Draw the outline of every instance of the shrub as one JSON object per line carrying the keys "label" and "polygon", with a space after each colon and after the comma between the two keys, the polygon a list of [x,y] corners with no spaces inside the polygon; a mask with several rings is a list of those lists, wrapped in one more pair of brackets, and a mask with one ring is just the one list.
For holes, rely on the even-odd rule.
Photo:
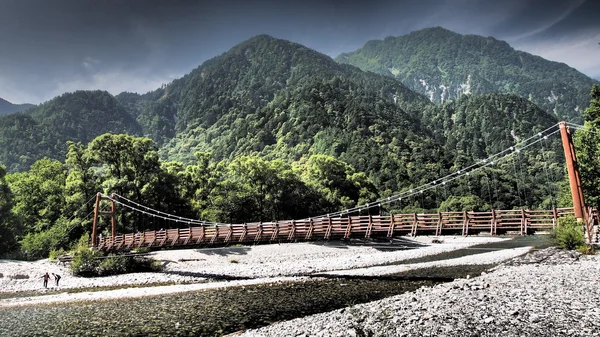
{"label": "shrub", "polygon": [[33,260],[48,257],[51,251],[59,249],[66,245],[65,236],[68,230],[68,224],[64,221],[59,221],[56,225],[45,231],[34,233],[29,233],[20,241],[21,251],[25,258],[29,260]]}
{"label": "shrub", "polygon": [[584,234],[582,224],[578,223],[574,217],[570,216],[559,219],[559,225],[554,229],[552,237],[557,245],[562,248],[567,250],[571,250],[575,249],[580,246],[584,246],[585,244]]}
{"label": "shrub", "polygon": [[110,255],[103,259],[100,263],[97,270],[98,276],[105,276],[121,274],[127,273],[128,267],[128,260],[126,257],[120,256],[114,254],[110,254]]}
{"label": "shrub", "polygon": [[150,252],[150,248],[146,247],[137,247],[139,248],[134,248],[132,251],[132,253],[141,254],[149,253]]}
{"label": "shrub", "polygon": [[596,253],[596,252],[594,247],[590,245],[583,245],[577,247],[577,251],[582,254],[587,255],[595,255]]}
{"label": "shrub", "polygon": [[87,243],[82,243],[81,240],[77,247],[71,252],[72,260],[70,267],[73,274],[79,276],[90,277],[97,276],[99,267],[101,262],[99,258],[103,256],[103,253],[88,247]]}
{"label": "shrub", "polygon": [[66,253],[64,249],[61,248],[57,250],[51,250],[49,254],[49,260],[52,261],[57,261],[59,256],[63,255]]}
{"label": "shrub", "polygon": [[71,270],[74,275],[86,277],[103,276],[115,275],[119,274],[141,272],[156,272],[164,270],[161,262],[151,258],[142,256],[128,256],[112,254],[105,256],[102,252],[89,248],[86,235],[79,242],[77,246],[70,253],[73,259],[71,265]]}

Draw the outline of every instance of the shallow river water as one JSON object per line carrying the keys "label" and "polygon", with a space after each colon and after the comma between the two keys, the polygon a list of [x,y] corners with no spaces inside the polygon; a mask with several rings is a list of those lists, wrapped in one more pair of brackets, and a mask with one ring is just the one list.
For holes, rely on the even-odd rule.
{"label": "shallow river water", "polygon": [[[2,320],[0,327],[0,336],[218,336],[242,330],[264,326],[277,321],[287,320],[376,300],[459,278],[478,275],[493,265],[478,266],[461,266],[419,269],[382,277],[348,278],[317,278],[300,282],[267,284],[253,286],[225,288],[221,289],[118,300],[75,303],[46,304],[33,306],[0,309]],[[542,247],[548,245],[548,239],[538,236],[529,236],[501,242],[477,246],[470,248],[403,262],[408,263],[425,262],[458,257],[499,249],[529,246]]]}

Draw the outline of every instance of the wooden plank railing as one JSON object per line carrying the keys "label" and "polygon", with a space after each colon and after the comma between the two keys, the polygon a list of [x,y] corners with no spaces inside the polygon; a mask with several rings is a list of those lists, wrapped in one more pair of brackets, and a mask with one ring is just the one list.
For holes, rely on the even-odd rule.
{"label": "wooden plank railing", "polygon": [[[493,235],[511,232],[523,235],[537,231],[550,230],[558,224],[558,218],[574,214],[573,208],[557,208],[550,210],[496,210],[484,212],[443,212],[428,214],[413,214],[369,215],[345,217],[327,217],[271,222],[258,222],[254,223],[206,225],[195,227],[131,233],[99,239],[98,249],[109,251],[128,250],[139,247],[159,247],[197,245],[217,245],[237,243],[245,243],[323,240],[357,238],[390,238],[394,236],[427,234],[432,235],[457,234],[466,235],[485,232]],[[589,213],[597,220],[599,214],[595,210]]]}

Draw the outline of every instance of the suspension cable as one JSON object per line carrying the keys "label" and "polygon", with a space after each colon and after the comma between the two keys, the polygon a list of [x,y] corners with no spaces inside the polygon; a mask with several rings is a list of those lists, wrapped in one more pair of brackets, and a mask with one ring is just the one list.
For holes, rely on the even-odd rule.
{"label": "suspension cable", "polygon": [[560,132],[559,129],[549,132],[560,124],[556,124],[548,128],[525,140],[498,153],[469,166],[467,168],[459,170],[439,179],[393,196],[378,200],[374,202],[340,211],[309,218],[306,219],[325,217],[346,215],[362,209],[368,209],[374,207],[379,203],[384,204],[388,204],[394,201],[413,196],[422,192],[435,188],[436,184],[440,182],[450,182],[467,174],[484,168],[494,164],[494,162],[508,158],[517,153],[530,147],[544,139],[543,136],[550,137]]}
{"label": "suspension cable", "polygon": [[[389,204],[419,194],[421,194],[422,209],[424,207],[423,202],[423,193],[436,187],[441,183],[442,185],[468,175],[472,172],[483,169],[494,164],[496,162],[510,157],[517,153],[530,147],[548,137],[556,134],[561,130],[550,130],[557,128],[559,124],[556,124],[506,149],[473,164],[467,167],[451,173],[443,177],[422,185],[389,197],[380,199],[363,205],[336,212],[326,214],[314,217],[310,217],[302,220],[309,220],[313,218],[318,218],[347,215],[356,212],[360,213],[364,210]],[[116,193],[117,199],[104,195],[103,197],[129,209],[169,221],[173,221],[177,223],[182,223],[204,225],[230,225],[225,223],[220,223],[205,221],[183,217],[156,210],[138,203]],[[491,199],[491,193],[488,194]],[[135,204],[134,206],[127,203]]]}

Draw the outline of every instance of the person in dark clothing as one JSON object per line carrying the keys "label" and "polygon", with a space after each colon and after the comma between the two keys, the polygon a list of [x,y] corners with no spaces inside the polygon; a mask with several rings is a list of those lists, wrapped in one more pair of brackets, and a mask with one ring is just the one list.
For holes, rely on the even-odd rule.
{"label": "person in dark clothing", "polygon": [[44,276],[43,277],[44,283],[43,281],[44,288],[47,288],[48,281],[50,277],[48,273],[46,272]]}
{"label": "person in dark clothing", "polygon": [[57,274],[52,273],[52,276],[53,274],[55,280],[56,286],[59,286],[59,281],[61,278],[61,276]]}

